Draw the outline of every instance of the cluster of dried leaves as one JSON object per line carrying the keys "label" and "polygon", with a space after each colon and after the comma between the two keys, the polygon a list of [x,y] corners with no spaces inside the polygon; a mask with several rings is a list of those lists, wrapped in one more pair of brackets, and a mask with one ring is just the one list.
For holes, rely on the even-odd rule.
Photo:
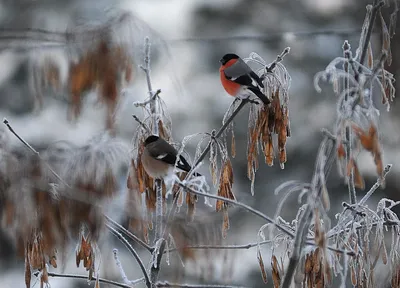
{"label": "cluster of dried leaves", "polygon": [[[128,153],[124,150],[123,145],[107,136],[98,137],[88,144],[82,147],[75,147],[67,143],[57,143],[40,154],[34,154],[23,147],[16,151],[12,150],[5,142],[2,146],[1,153],[2,169],[0,175],[3,184],[0,191],[1,225],[15,241],[19,256],[25,256],[26,264],[26,276],[27,288],[32,274],[38,269],[42,284],[47,282],[46,264],[56,267],[58,256],[63,256],[68,244],[78,241],[83,229],[91,240],[88,242],[87,238],[82,238],[83,260],[87,269],[93,274],[94,254],[90,247],[91,243],[95,243],[99,236],[103,222],[103,211],[100,204],[113,196],[117,190],[117,177],[119,170],[123,165],[122,158],[127,157]],[[61,179],[68,179],[68,185]]]}
{"label": "cluster of dried leaves", "polygon": [[[79,267],[81,262],[83,262],[83,266],[89,273],[88,280],[92,280],[93,276],[95,272],[95,254],[96,256],[95,250],[92,246],[90,239],[89,239],[83,235],[81,235],[81,241],[79,245],[78,246],[76,256],[76,263],[77,267]],[[98,276],[96,279],[96,285],[100,285],[98,283]]]}
{"label": "cluster of dried leaves", "polygon": [[[36,98],[41,108],[43,100],[42,90],[48,87],[52,87],[54,91],[60,91],[65,88],[70,98],[70,108],[68,117],[70,120],[75,119],[80,115],[82,107],[82,102],[84,97],[87,92],[96,90],[99,103],[105,104],[107,108],[105,126],[107,130],[114,131],[115,115],[120,93],[120,89],[124,82],[129,82],[132,80],[133,66],[133,59],[122,45],[115,44],[104,35],[97,41],[96,41],[87,49],[79,55],[77,61],[68,58],[68,77],[66,86],[61,78],[61,69],[55,60],[48,56],[44,59],[42,67],[34,67],[40,69],[34,75]],[[35,75],[42,72],[43,76]]]}
{"label": "cluster of dried leaves", "polygon": [[259,145],[260,145],[264,155],[266,163],[272,167],[275,156],[274,153],[273,135],[276,134],[277,136],[279,158],[279,162],[282,168],[286,160],[286,145],[287,137],[290,137],[289,116],[289,112],[286,101],[282,103],[282,98],[280,90],[278,89],[274,91],[268,96],[271,100],[271,104],[267,106],[265,105],[257,105],[257,107],[252,106],[250,117],[255,119],[255,121],[250,120],[251,125],[250,125],[247,155],[248,173],[249,179],[254,182],[255,172],[258,168],[258,161]]}

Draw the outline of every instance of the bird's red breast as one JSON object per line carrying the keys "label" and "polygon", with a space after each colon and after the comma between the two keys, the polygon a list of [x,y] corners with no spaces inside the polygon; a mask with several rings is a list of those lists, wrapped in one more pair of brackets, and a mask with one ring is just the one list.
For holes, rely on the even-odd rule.
{"label": "bird's red breast", "polygon": [[235,63],[236,63],[237,59],[230,59],[225,65],[221,65],[220,70],[219,68],[220,73],[220,77],[221,83],[224,88],[228,94],[235,97],[239,91],[241,87],[240,84],[238,84],[226,78],[224,73],[224,69],[229,67]]}

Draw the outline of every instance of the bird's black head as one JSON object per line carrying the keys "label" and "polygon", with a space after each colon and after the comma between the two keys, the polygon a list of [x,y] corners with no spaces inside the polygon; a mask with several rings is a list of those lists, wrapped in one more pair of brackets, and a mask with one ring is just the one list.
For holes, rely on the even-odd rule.
{"label": "bird's black head", "polygon": [[147,146],[147,145],[156,141],[160,138],[159,137],[155,135],[150,135],[150,136],[146,138],[145,142],[145,146]]}
{"label": "bird's black head", "polygon": [[230,60],[234,59],[238,59],[239,57],[238,55],[231,53],[227,54],[226,54],[220,59],[220,63],[223,65],[224,65]]}

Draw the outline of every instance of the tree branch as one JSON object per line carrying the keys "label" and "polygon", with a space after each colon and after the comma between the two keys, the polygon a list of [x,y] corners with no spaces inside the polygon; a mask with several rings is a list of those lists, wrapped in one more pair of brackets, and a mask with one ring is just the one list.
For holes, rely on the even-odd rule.
{"label": "tree branch", "polygon": [[[229,125],[234,119],[237,115],[242,109],[249,101],[246,99],[242,99],[241,102],[237,108],[235,109],[231,115],[215,134],[215,138],[219,138],[224,132]],[[209,142],[205,149],[204,149],[202,153],[196,161],[193,167],[195,167],[203,161],[206,156],[209,152],[211,147],[211,142]]]}
{"label": "tree branch", "polygon": [[123,234],[132,240],[136,242],[150,252],[152,252],[154,249],[151,247],[145,242],[125,228],[117,222],[110,218],[109,216],[105,215],[104,216],[108,222],[109,222],[120,230],[123,230]]}
{"label": "tree branch", "polygon": [[[213,199],[222,200],[240,207],[257,216],[263,219],[267,222],[275,225],[275,227],[283,232],[292,238],[294,238],[295,234],[285,227],[277,223],[270,217],[246,204],[227,198],[216,195],[206,193],[194,190],[187,186],[183,183],[178,183],[178,185],[186,190],[187,192],[201,196],[208,197]],[[329,250],[340,253],[344,253],[350,256],[354,256],[356,254],[352,251],[345,250],[344,251],[328,246],[327,247]],[[315,242],[307,241],[305,242],[307,245],[316,246]]]}
{"label": "tree branch", "polygon": [[106,224],[106,225],[112,234],[118,238],[125,246],[128,250],[133,256],[136,260],[139,265],[142,272],[144,276],[147,288],[151,288],[152,287],[149,276],[143,263],[140,257],[128,241],[116,230],[108,224]]}
{"label": "tree branch", "polygon": [[[131,285],[129,285],[122,283],[117,282],[101,278],[98,278],[98,281],[101,283],[113,285],[117,287],[126,288],[132,288],[132,285],[140,284],[143,280],[143,278],[135,280],[136,281],[130,281]],[[70,274],[63,274],[52,272],[47,272],[48,276],[52,277],[65,278],[82,279],[87,281],[88,280],[88,276],[84,275]],[[98,277],[92,276],[92,279],[96,281]],[[38,271],[36,277],[39,273]]]}
{"label": "tree branch", "polygon": [[[382,1],[374,0],[368,27],[367,29],[367,33],[364,41],[360,58],[360,63],[362,66],[364,62],[367,54],[368,47],[372,33],[373,28],[377,14],[380,9],[384,4],[384,1]],[[359,73],[361,73],[361,66],[359,69]]]}

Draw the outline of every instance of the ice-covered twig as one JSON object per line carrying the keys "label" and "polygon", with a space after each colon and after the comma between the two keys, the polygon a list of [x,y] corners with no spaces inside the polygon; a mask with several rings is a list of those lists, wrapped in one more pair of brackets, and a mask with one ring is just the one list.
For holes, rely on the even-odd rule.
{"label": "ice-covered twig", "polygon": [[138,122],[141,127],[143,127],[146,131],[146,132],[150,134],[151,132],[150,128],[144,123],[135,115],[133,115],[131,116],[135,119],[134,120]]}
{"label": "ice-covered twig", "polygon": [[[192,189],[185,184],[185,182],[181,182],[177,184],[186,190],[184,191],[194,194],[219,200],[233,204],[240,207],[257,216],[263,219],[267,222],[273,224],[279,230],[280,230],[292,238],[294,238],[295,234],[287,228],[281,225],[268,216],[246,204],[227,198],[216,195],[206,193]],[[353,251],[340,250],[332,247],[327,246],[327,249],[340,253],[344,253],[350,256],[354,256],[355,255]],[[311,241],[306,241],[305,244],[315,246],[315,242]]]}
{"label": "ice-covered twig", "polygon": [[118,268],[120,272],[121,277],[125,284],[129,285],[131,284],[122,266],[122,264],[119,259],[118,254],[118,249],[114,248],[113,250],[114,258],[116,265]]}
{"label": "ice-covered twig", "polygon": [[149,104],[156,99],[161,92],[161,89],[158,89],[155,93],[151,92],[152,96],[147,100],[142,102],[135,102],[133,103],[135,107],[144,107]]}
{"label": "ice-covered twig", "polygon": [[9,122],[5,117],[3,120],[3,122],[7,127],[10,131],[12,133],[31,151],[41,160],[42,160],[52,174],[64,185],[69,188],[71,188],[71,186],[66,183],[51,166],[51,165],[46,162],[48,161],[44,161],[39,152],[37,151],[26,141],[14,130]]}
{"label": "ice-covered twig", "polygon": [[269,244],[273,242],[273,240],[266,240],[264,241],[251,243],[240,245],[190,245],[182,247],[173,248],[169,250],[169,252],[173,252],[184,248],[185,249],[192,249],[207,250],[207,249],[214,250],[229,250],[244,249],[248,249],[261,245]]}
{"label": "ice-covered twig", "polygon": [[276,60],[271,63],[267,68],[266,66],[266,71],[270,73],[272,73],[278,63],[280,63],[283,59],[290,51],[290,47],[286,47],[282,52],[282,53],[277,56]]}
{"label": "ice-covered twig", "polygon": [[106,224],[106,225],[112,234],[118,238],[124,245],[136,260],[139,265],[142,272],[144,276],[147,288],[152,288],[149,276],[143,263],[139,255],[138,254],[127,240],[123,237],[121,233],[120,233],[108,224]]}
{"label": "ice-covered twig", "polygon": [[[132,286],[140,283],[144,280],[143,278],[135,280],[130,282],[130,285],[109,280],[101,278],[98,278],[98,281],[101,283],[113,285],[117,287],[126,288],[132,288]],[[69,274],[64,274],[52,272],[47,272],[48,276],[52,277],[65,278],[69,278],[86,280],[87,282],[88,277],[87,275]],[[92,276],[92,280],[96,281],[98,277]]]}
{"label": "ice-covered twig", "polygon": [[[158,126],[158,113],[157,109],[156,96],[162,91],[153,92],[150,74],[150,51],[151,45],[150,40],[147,36],[145,39],[144,52],[144,66],[141,67],[145,74],[148,88],[149,96],[149,100],[150,110],[153,118],[152,121],[152,135],[159,135]],[[156,203],[156,219],[155,242],[162,237],[163,228],[162,226],[163,208],[162,183],[162,179],[155,179]]]}
{"label": "ice-covered twig", "polygon": [[372,33],[372,31],[375,21],[377,15],[379,10],[383,6],[385,1],[382,1],[374,0],[372,10],[370,15],[369,23],[364,40],[364,42],[362,46],[360,59],[359,63],[363,64],[367,55],[368,46],[369,44]]}
{"label": "ice-covered twig", "polygon": [[150,252],[154,251],[153,250],[148,244],[132,233],[126,229],[121,225],[106,215],[104,215],[104,216],[108,222],[109,222],[122,232],[123,230],[123,234],[125,234],[125,236],[131,239],[139,244],[143,247]]}
{"label": "ice-covered twig", "polygon": [[392,166],[392,164],[389,164],[385,166],[383,173],[383,178],[378,178],[378,179],[375,184],[374,184],[366,194],[359,202],[357,205],[360,206],[364,205],[366,202],[371,196],[384,182],[386,175],[389,173]]}

